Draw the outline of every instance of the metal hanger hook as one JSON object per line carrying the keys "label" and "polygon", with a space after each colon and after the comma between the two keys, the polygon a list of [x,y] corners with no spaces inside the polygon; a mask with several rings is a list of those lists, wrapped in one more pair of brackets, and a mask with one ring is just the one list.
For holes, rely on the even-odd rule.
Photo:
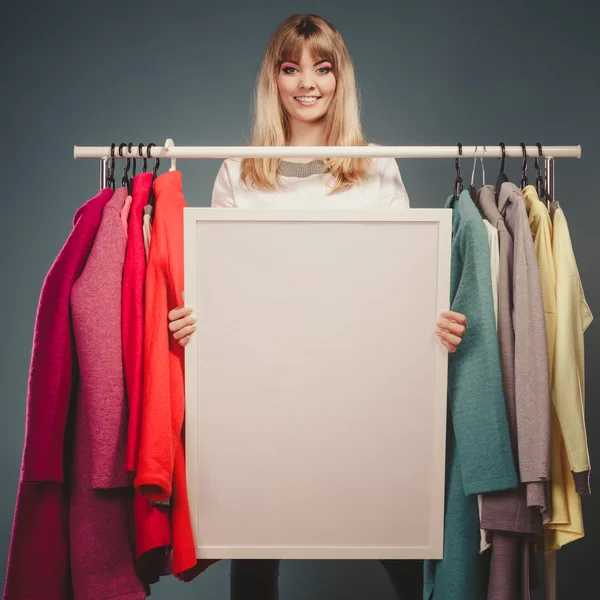
{"label": "metal hanger hook", "polygon": [[145,173],[147,172],[147,159],[143,154],[143,143],[139,143],[138,148],[138,153],[141,158],[142,156],[143,161],[143,165],[142,172]]}
{"label": "metal hanger hook", "polygon": [[[473,165],[471,181],[471,186],[474,186],[474,180],[476,168],[477,160],[477,156],[475,156]],[[476,146],[475,149],[475,155],[476,155],[478,148],[478,146]]]}
{"label": "metal hanger hook", "polygon": [[521,187],[523,188],[528,185],[527,171],[528,165],[528,160],[525,143],[521,142],[522,154],[523,161],[522,166],[522,172]]}

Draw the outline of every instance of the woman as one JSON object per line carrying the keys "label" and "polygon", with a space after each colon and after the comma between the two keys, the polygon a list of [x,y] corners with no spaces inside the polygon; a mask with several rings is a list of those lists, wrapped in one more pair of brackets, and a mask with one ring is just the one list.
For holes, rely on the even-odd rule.
{"label": "woman", "polygon": [[[252,146],[366,145],[361,127],[353,66],[341,36],[329,22],[313,14],[291,16],[278,27],[268,46],[257,83],[254,130]],[[223,162],[214,185],[211,207],[357,208],[409,208],[409,202],[396,161],[392,158],[338,158],[323,160],[258,158],[254,159],[228,159]],[[231,568],[231,600],[276,600],[279,560],[233,560]],[[416,600],[422,597],[422,561],[381,560],[398,596],[402,600]],[[448,311],[438,323],[437,335],[449,352],[455,352],[467,328],[465,315]],[[178,307],[169,313],[169,328],[182,347],[187,344],[196,327],[191,308]]]}

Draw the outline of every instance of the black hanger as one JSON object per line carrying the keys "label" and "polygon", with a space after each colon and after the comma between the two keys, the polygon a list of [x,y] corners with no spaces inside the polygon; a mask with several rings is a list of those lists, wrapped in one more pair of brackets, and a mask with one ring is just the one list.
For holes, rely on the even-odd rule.
{"label": "black hanger", "polygon": [[106,178],[107,187],[111,187],[114,192],[115,189],[115,181],[114,177],[115,165],[115,158],[114,156],[116,144],[112,142],[111,147],[111,158],[107,172],[107,180]]}
{"label": "black hanger", "polygon": [[[134,157],[132,160],[133,164],[132,173],[132,178],[135,178],[137,169],[137,159]],[[131,153],[133,144],[129,142],[128,147],[130,153]]]}
{"label": "black hanger", "polygon": [[[540,167],[538,163],[538,157],[535,157],[534,163],[536,172],[536,179],[535,183],[536,191],[540,200],[546,199],[546,191],[544,183],[544,179],[541,175],[541,171]],[[539,157],[542,157],[542,147],[539,141],[536,145],[538,148],[538,153]]]}
{"label": "black hanger", "polygon": [[[152,171],[153,175],[150,191],[148,203],[150,206],[154,207],[155,202],[154,183],[156,179],[158,169],[160,164],[160,160],[157,156],[155,159],[155,164]],[[157,145],[153,143],[149,143],[147,147],[147,157],[151,159],[151,148]]]}
{"label": "black hanger", "polygon": [[[133,186],[133,179],[129,175],[129,170],[131,166],[131,159],[128,155],[127,162],[123,171],[123,177],[120,182],[127,188],[127,193],[130,197]],[[130,142],[126,145],[131,155],[131,149],[134,143]]]}
{"label": "black hanger", "polygon": [[[131,165],[131,160],[129,155],[126,160],[126,164],[123,171],[122,181],[121,179],[122,186],[127,188],[128,195],[131,195],[131,180],[128,175]],[[129,153],[131,150],[132,143],[128,144],[124,143],[119,145],[119,153],[121,157],[123,156],[122,152],[124,146],[128,146]]]}
{"label": "black hanger", "polygon": [[462,154],[462,145],[459,141],[458,145],[459,155],[460,156],[455,158],[455,166],[457,175],[454,186],[454,198],[458,198],[459,194],[463,191],[463,180],[460,167],[460,157]]}
{"label": "black hanger", "polygon": [[526,147],[524,143],[520,144],[522,151],[523,161],[522,166],[521,189],[523,189],[529,184],[527,174],[527,168],[528,166],[527,161],[528,159],[526,151]]}
{"label": "black hanger", "polygon": [[142,149],[143,147],[143,143],[139,143],[138,148],[138,152],[139,156],[143,158],[143,163],[142,172],[145,173],[147,172],[147,160],[145,156],[144,157]]}
{"label": "black hanger", "polygon": [[502,150],[502,156],[500,170],[496,183],[495,196],[497,202],[499,195],[502,184],[509,181],[508,177],[505,172],[505,165],[506,157],[505,148],[505,144],[502,142],[499,144]]}
{"label": "black hanger", "polygon": [[[122,142],[119,146],[119,157],[123,158],[123,149],[127,144]],[[121,182],[121,187],[126,187],[126,183],[127,183],[125,175],[125,171],[124,173]]]}

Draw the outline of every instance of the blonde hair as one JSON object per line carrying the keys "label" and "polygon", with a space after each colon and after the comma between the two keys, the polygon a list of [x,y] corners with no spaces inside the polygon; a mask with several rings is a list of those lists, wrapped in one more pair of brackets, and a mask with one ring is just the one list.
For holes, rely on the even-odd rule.
{"label": "blonde hair", "polygon": [[[284,61],[291,60],[299,64],[304,42],[307,41],[316,59],[330,61],[336,80],[336,89],[325,116],[325,137],[323,145],[355,146],[368,145],[363,136],[360,118],[360,108],[353,65],[342,37],[332,24],[315,14],[297,14],[288,18],[277,28],[268,45],[257,80],[254,98],[254,119],[251,146],[287,146],[291,135],[289,117],[282,104],[277,84],[278,72]],[[334,158],[325,160],[325,169],[335,181],[330,193],[346,189],[367,179],[371,165],[371,158]],[[241,179],[245,184],[274,190],[282,186],[278,171],[280,158],[243,158],[241,164]]]}

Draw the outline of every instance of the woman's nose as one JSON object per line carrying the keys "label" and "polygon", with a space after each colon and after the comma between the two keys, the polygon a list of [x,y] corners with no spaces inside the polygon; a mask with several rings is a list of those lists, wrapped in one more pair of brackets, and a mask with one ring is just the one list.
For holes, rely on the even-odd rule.
{"label": "woman's nose", "polygon": [[313,82],[312,75],[305,75],[301,77],[300,83],[300,87],[309,89],[313,86]]}

